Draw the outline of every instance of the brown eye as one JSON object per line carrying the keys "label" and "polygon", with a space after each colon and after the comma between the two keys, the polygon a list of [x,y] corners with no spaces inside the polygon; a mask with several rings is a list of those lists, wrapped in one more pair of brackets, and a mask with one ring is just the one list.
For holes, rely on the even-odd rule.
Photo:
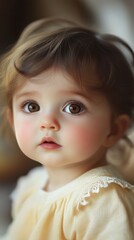
{"label": "brown eye", "polygon": [[69,111],[74,114],[78,114],[79,113],[81,109],[79,105],[75,104],[71,104],[69,107]]}
{"label": "brown eye", "polygon": [[74,114],[79,114],[85,110],[85,108],[83,104],[79,102],[74,102],[70,103],[66,104],[66,105],[63,110],[63,111],[67,113],[73,114],[76,115]]}
{"label": "brown eye", "polygon": [[38,104],[34,102],[27,102],[29,103],[25,103],[23,107],[23,111],[29,113],[31,113],[36,112],[40,110],[40,108]]}

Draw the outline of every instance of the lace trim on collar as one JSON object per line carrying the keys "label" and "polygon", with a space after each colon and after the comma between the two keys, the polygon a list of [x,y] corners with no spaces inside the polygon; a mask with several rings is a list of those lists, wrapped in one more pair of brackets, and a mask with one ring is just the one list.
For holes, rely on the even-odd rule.
{"label": "lace trim on collar", "polygon": [[113,183],[118,185],[122,187],[122,188],[126,188],[134,192],[134,185],[132,185],[124,180],[118,179],[120,178],[112,177],[102,176],[97,180],[98,181],[94,183],[87,189],[86,187],[86,191],[83,191],[86,193],[83,193],[78,202],[78,204],[77,208],[79,209],[80,206],[84,206],[88,204],[90,201],[90,197],[92,193],[97,193],[95,194],[99,193],[102,188],[108,188],[109,185]]}

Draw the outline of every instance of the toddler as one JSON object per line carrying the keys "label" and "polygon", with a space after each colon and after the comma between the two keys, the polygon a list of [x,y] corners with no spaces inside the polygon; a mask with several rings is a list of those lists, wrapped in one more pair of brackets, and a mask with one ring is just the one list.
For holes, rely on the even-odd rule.
{"label": "toddler", "polygon": [[115,168],[109,165],[106,160],[107,151],[119,140],[124,138],[127,132],[133,126],[134,88],[133,66],[134,56],[132,49],[123,40],[111,35],[103,35],[63,19],[43,19],[32,23],[24,30],[19,39],[9,52],[4,55],[1,61],[1,86],[5,101],[5,111],[8,121],[14,132],[19,147],[27,157],[40,163],[41,165],[28,173],[28,175],[19,179],[17,186],[12,195],[12,214],[13,220],[6,234],[2,239],[7,240],[111,240],[134,240],[134,186],[124,180]]}

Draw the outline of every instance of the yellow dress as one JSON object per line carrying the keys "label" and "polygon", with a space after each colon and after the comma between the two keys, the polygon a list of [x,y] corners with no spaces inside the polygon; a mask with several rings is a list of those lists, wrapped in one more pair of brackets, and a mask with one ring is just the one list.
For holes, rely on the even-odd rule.
{"label": "yellow dress", "polygon": [[48,177],[46,171],[41,167],[36,168],[29,173],[26,177],[22,177],[18,182],[17,187],[12,196],[13,202],[12,214],[13,216],[13,221],[9,227],[7,234],[0,240],[134,240],[134,187],[120,178],[120,177],[113,167],[109,166],[104,166],[91,170],[64,186],[52,192],[46,192],[42,189],[46,182]]}

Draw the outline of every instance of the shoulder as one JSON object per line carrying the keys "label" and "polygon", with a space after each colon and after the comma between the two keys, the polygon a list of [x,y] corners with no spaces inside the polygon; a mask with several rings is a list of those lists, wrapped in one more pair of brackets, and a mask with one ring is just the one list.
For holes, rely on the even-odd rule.
{"label": "shoulder", "polygon": [[[71,205],[71,201],[68,202],[68,207],[66,207],[67,212],[67,216],[65,219],[65,229],[69,229],[68,234],[70,234],[70,232],[77,235],[77,239],[93,239],[126,240],[134,240],[134,228],[133,230],[134,222],[133,214],[134,212],[134,186],[125,181],[117,176],[107,171],[104,172],[108,175],[100,175],[100,168],[99,171],[99,175],[97,175],[98,171],[96,168],[96,170],[88,173],[82,177],[82,180],[77,182],[77,185],[71,195],[73,200]],[[68,235],[67,237],[70,239]]]}
{"label": "shoulder", "polygon": [[[97,202],[104,198],[104,199],[109,198],[111,202],[116,195],[116,197],[120,202],[123,195],[123,199],[127,198],[131,200],[131,198],[132,198],[134,202],[134,185],[131,184],[123,179],[118,172],[114,171],[115,170],[113,167],[105,166],[106,167],[102,167],[91,170],[82,175],[77,179],[72,182],[72,183],[68,185],[70,196],[70,200],[72,200],[72,206],[77,208],[77,210],[88,205],[88,206],[92,205],[91,203],[92,201]],[[68,191],[67,187],[65,192],[67,196],[67,189]],[[115,201],[112,202],[115,203]]]}
{"label": "shoulder", "polygon": [[102,198],[109,197],[109,195],[113,198],[116,194],[118,198],[121,199],[122,194],[124,199],[126,197],[130,198],[132,196],[133,199],[134,197],[134,185],[132,185],[126,181],[117,177],[109,176],[100,176],[95,178],[94,179],[91,184],[90,182],[86,182],[84,187],[80,195],[80,197],[78,201],[78,207],[81,206],[85,206],[88,204],[90,204],[90,202],[92,199],[92,198],[97,201],[98,199]]}
{"label": "shoulder", "polygon": [[[130,239],[132,240],[134,236],[134,228],[133,230],[134,222],[133,214],[134,212],[134,186],[120,179],[112,177],[102,176],[97,179],[92,183],[92,187],[87,185],[80,195],[77,203],[75,219],[77,232],[78,231],[80,235],[83,230],[83,235],[81,235],[81,239],[91,239],[87,238],[92,236],[91,240],[92,239],[100,239],[100,231],[102,235],[102,239],[119,239],[123,240]],[[89,236],[85,238],[85,236]]]}
{"label": "shoulder", "polygon": [[27,175],[20,177],[17,182],[16,187],[12,193],[11,195],[12,205],[12,213],[13,217],[17,213],[24,202],[28,199],[35,189],[40,188],[44,182],[46,178],[46,173],[43,167],[37,167],[29,171]]}

